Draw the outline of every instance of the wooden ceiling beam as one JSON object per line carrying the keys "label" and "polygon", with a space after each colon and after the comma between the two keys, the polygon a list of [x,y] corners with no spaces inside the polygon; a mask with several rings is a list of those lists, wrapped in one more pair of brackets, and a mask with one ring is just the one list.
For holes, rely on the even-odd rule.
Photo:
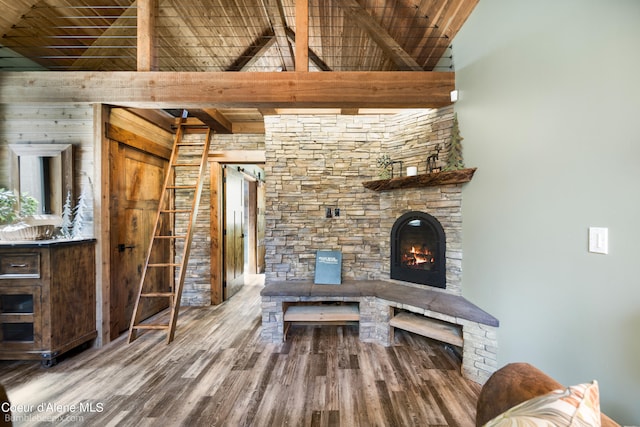
{"label": "wooden ceiling beam", "polygon": [[157,70],[157,59],[155,41],[155,20],[157,13],[157,0],[137,0],[137,71],[153,71]]}
{"label": "wooden ceiling beam", "polygon": [[207,108],[202,110],[198,109],[190,109],[189,114],[199,119],[200,121],[219,134],[232,134],[232,126],[231,122],[226,119],[223,114],[215,109]]}
{"label": "wooden ceiling beam", "polygon": [[99,103],[138,108],[368,108],[437,108],[451,104],[450,93],[455,87],[455,73],[451,72],[362,72],[246,72],[240,73],[218,72],[0,72],[0,104],[17,104],[39,103],[52,104]]}
{"label": "wooden ceiling beam", "polygon": [[263,119],[262,121],[236,121],[232,123],[232,134],[265,134],[265,127]]}
{"label": "wooden ceiling beam", "polygon": [[295,0],[295,14],[296,32],[297,34],[295,46],[295,70],[299,72],[307,72],[309,69],[309,59],[308,55],[309,49],[309,5],[308,0]]}
{"label": "wooden ceiling beam", "polygon": [[151,153],[165,159],[169,159],[171,156],[171,148],[162,146],[155,141],[125,129],[119,127],[109,123],[105,131],[107,138],[117,141],[146,152]]}
{"label": "wooden ceiling beam", "polygon": [[174,131],[175,117],[163,110],[155,109],[142,109],[132,108],[127,110],[135,115],[155,124],[161,128],[169,132],[173,133]]}
{"label": "wooden ceiling beam", "polygon": [[281,56],[284,71],[293,71],[295,68],[294,59],[291,45],[290,45],[286,36],[286,20],[284,16],[283,8],[280,0],[264,0],[264,5],[275,36],[277,46]]}
{"label": "wooden ceiling beam", "polygon": [[246,68],[250,67],[258,61],[276,42],[274,35],[269,30],[269,33],[265,33],[252,43],[250,47],[245,50],[240,57],[235,60],[231,66],[226,69],[229,71],[241,71]]}
{"label": "wooden ceiling beam", "polygon": [[209,153],[208,158],[211,161],[216,161],[220,163],[228,163],[253,164],[262,164],[266,162],[265,150],[226,150],[224,151],[214,151]]}
{"label": "wooden ceiling beam", "polygon": [[[314,63],[320,70],[325,71],[331,71],[331,68],[310,48],[308,50],[308,56],[312,63]],[[286,28],[287,37],[295,44],[295,37],[296,39],[295,33],[292,29]]]}
{"label": "wooden ceiling beam", "polygon": [[450,44],[477,4],[479,0],[458,0],[453,2],[447,2],[445,7],[452,8],[444,15],[449,18],[444,20],[439,29],[442,35],[436,43],[432,43],[428,55],[429,58],[425,64],[425,69],[431,70],[435,67],[444,52]]}
{"label": "wooden ceiling beam", "polygon": [[369,13],[355,0],[339,0],[338,3],[348,17],[350,17],[358,26],[369,34],[369,35],[390,59],[396,64],[401,71],[423,71],[423,68],[418,64],[414,58],[409,55]]}

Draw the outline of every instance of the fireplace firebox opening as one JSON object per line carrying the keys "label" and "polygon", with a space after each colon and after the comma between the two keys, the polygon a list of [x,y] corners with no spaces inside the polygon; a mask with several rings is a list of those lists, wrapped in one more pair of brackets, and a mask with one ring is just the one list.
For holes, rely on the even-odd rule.
{"label": "fireplace firebox opening", "polygon": [[412,211],[405,214],[397,219],[392,228],[391,235],[391,260],[390,277],[394,279],[441,288],[446,288],[445,234],[442,226],[436,218],[425,212]]}

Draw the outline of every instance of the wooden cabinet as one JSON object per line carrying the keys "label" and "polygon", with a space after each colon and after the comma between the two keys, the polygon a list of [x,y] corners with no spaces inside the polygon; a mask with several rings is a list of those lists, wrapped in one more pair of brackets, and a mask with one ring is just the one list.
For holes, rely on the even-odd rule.
{"label": "wooden cabinet", "polygon": [[0,244],[0,360],[28,359],[40,360],[44,366],[52,366],[60,354],[96,338],[95,255],[95,240],[75,241],[47,241],[28,243]]}

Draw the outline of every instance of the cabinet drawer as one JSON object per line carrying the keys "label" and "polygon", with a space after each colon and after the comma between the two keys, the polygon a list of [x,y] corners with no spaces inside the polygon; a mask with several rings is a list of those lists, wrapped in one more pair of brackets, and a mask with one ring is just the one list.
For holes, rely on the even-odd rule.
{"label": "cabinet drawer", "polygon": [[0,359],[4,351],[34,350],[40,347],[42,343],[42,309],[41,298],[42,290],[40,285],[21,285],[0,283]]}
{"label": "cabinet drawer", "polygon": [[40,278],[40,253],[24,253],[22,254],[0,254],[0,278],[17,278],[21,277],[32,278]]}
{"label": "cabinet drawer", "polygon": [[34,314],[34,297],[32,293],[16,294],[9,294],[0,289],[0,314],[5,314],[9,313],[14,314]]}
{"label": "cabinet drawer", "polygon": [[33,342],[35,337],[34,332],[34,325],[31,321],[31,323],[1,323],[1,341],[6,344],[12,342]]}

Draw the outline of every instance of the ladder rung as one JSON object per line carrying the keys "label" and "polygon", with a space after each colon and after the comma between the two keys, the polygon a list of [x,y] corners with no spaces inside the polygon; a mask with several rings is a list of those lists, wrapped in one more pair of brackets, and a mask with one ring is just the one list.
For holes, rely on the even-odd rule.
{"label": "ladder rung", "polygon": [[184,239],[187,237],[184,235],[172,235],[168,236],[160,235],[156,235],[155,234],[154,239]]}
{"label": "ladder rung", "polygon": [[175,163],[171,165],[174,167],[200,167],[200,164],[198,163]]}
{"label": "ladder rung", "polygon": [[204,146],[204,143],[178,143],[177,145],[181,147],[186,146]]}
{"label": "ladder rung", "polygon": [[148,293],[143,293],[142,292],[141,297],[173,297],[175,293],[171,292],[150,292]]}
{"label": "ladder rung", "polygon": [[141,329],[158,330],[162,330],[169,329],[169,325],[161,324],[141,324],[133,326],[133,329]]}
{"label": "ladder rung", "polygon": [[148,264],[148,267],[177,267],[181,266],[181,264],[173,263],[154,263],[152,264]]}
{"label": "ladder rung", "polygon": [[193,212],[189,209],[172,209],[168,210],[161,210],[162,213],[189,213]]}
{"label": "ladder rung", "polygon": [[183,123],[179,125],[181,127],[191,129],[206,129],[209,127],[208,126],[204,124],[188,123]]}
{"label": "ladder rung", "polygon": [[195,185],[181,185],[179,186],[167,186],[166,189],[194,189],[198,187]]}

